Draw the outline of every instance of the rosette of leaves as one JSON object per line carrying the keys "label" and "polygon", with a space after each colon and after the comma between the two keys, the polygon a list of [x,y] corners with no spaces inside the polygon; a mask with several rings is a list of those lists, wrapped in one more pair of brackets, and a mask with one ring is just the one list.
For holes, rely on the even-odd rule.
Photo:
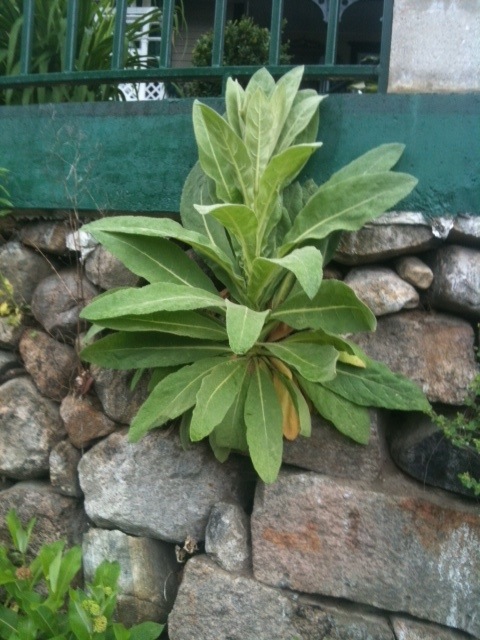
{"label": "rosette of leaves", "polygon": [[[148,431],[182,415],[181,432],[195,442],[207,437],[217,458],[224,461],[232,450],[249,453],[258,474],[266,483],[275,481],[282,461],[283,440],[310,435],[313,408],[347,436],[360,443],[368,442],[370,427],[368,407],[428,411],[430,406],[420,390],[410,381],[391,372],[387,367],[368,358],[345,334],[375,330],[376,318],[344,282],[322,279],[323,269],[333,254],[341,230],[355,231],[405,197],[417,183],[412,176],[391,171],[404,149],[400,144],[387,144],[369,152],[342,169],[321,186],[301,184],[297,176],[321,143],[316,142],[321,97],[311,90],[299,90],[303,70],[297,67],[276,82],[264,68],[256,73],[244,90],[237,81],[228,80],[225,117],[196,100],[193,107],[193,122],[200,158],[186,181],[181,202],[182,221],[129,216],[99,220],[84,226],[130,269],[149,283],[140,288],[124,288],[104,293],[83,310],[82,316],[102,328],[116,330],[83,349],[83,359],[108,368],[150,372],[150,394],[130,425],[129,440],[136,441]],[[187,244],[212,268],[213,280],[175,242]]]}

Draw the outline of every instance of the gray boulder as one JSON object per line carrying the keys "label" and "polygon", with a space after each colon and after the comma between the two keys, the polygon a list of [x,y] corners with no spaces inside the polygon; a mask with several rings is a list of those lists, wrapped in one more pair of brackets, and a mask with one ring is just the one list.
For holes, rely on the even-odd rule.
{"label": "gray boulder", "polygon": [[211,511],[206,529],[205,548],[208,555],[217,562],[219,566],[228,571],[247,572],[251,570],[251,560],[250,529],[249,518],[241,506],[233,503],[221,502],[214,505]]}
{"label": "gray boulder", "polygon": [[350,286],[361,300],[367,305],[376,316],[380,316],[397,312],[403,309],[412,309],[419,306],[419,295],[415,289],[396,274],[393,270],[382,267],[363,267],[352,269],[346,276],[344,282]]}
{"label": "gray boulder", "polygon": [[3,277],[7,278],[13,287],[13,296],[16,303],[21,306],[30,305],[34,291],[40,281],[52,273],[51,267],[45,258],[32,250],[24,246],[19,242],[11,241],[0,247],[0,272]]}

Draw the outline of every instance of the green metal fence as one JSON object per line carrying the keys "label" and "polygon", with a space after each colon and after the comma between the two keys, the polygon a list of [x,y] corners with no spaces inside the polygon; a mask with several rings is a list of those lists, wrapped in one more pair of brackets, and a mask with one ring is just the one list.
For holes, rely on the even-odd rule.
{"label": "green metal fence", "polygon": [[[213,52],[210,67],[172,67],[172,35],[174,26],[175,0],[163,0],[161,32],[162,36],[157,68],[126,69],[121,65],[124,58],[126,17],[128,0],[116,0],[115,28],[110,69],[82,71],[75,69],[75,57],[79,6],[82,0],[68,0],[67,23],[64,63],[63,71],[52,73],[32,73],[32,52],[35,24],[35,0],[23,0],[23,15],[20,74],[12,76],[0,76],[0,90],[68,84],[72,85],[114,83],[160,82],[209,78],[217,78],[225,80],[227,76],[243,77],[251,75],[258,67],[248,66],[222,66],[227,8],[227,0],[215,0]],[[386,92],[387,85],[393,5],[393,0],[383,0],[381,47],[378,64],[365,64],[345,65],[336,63],[340,12],[343,0],[328,0],[328,20],[324,64],[305,65],[305,78],[313,80],[338,79],[371,80],[378,83],[378,92]],[[269,70],[274,75],[280,75],[289,69],[289,65],[279,65],[284,7],[284,0],[271,0]]]}

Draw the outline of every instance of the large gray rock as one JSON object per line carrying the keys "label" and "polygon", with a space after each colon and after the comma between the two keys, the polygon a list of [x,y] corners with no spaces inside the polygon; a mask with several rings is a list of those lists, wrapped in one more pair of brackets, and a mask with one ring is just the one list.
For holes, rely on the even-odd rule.
{"label": "large gray rock", "polygon": [[480,456],[472,450],[455,446],[431,420],[428,416],[415,414],[397,416],[392,422],[396,426],[389,435],[391,455],[396,464],[405,472],[423,483],[470,496],[474,495],[473,490],[466,488],[460,481],[458,477],[460,473],[469,472],[473,478],[480,478]]}
{"label": "large gray rock", "polygon": [[13,287],[13,296],[16,303],[22,306],[30,304],[35,288],[42,279],[52,273],[51,267],[45,258],[28,248],[23,246],[20,242],[12,241],[0,247],[0,274],[9,280]]}
{"label": "large gray rock", "polygon": [[87,325],[79,319],[79,313],[99,292],[86,278],[79,275],[76,269],[67,269],[43,279],[36,288],[32,298],[31,310],[33,314],[39,323],[55,338],[73,341],[76,335]]}
{"label": "large gray rock", "polygon": [[140,283],[141,279],[125,267],[121,261],[114,256],[102,245],[98,245],[88,257],[85,262],[85,271],[86,275],[92,283],[106,290],[118,287],[136,286]]}
{"label": "large gray rock", "polygon": [[66,244],[66,235],[71,231],[67,222],[42,221],[26,224],[21,228],[19,236],[23,244],[38,249],[44,252],[62,256],[67,253]]}
{"label": "large gray rock", "polygon": [[186,566],[182,583],[169,620],[169,640],[391,640],[396,639],[387,621],[381,617],[348,605],[338,606],[289,593],[263,585],[251,578],[226,572],[203,555],[190,559]]}
{"label": "large gray rock", "polygon": [[12,324],[9,318],[1,317],[0,320],[0,349],[15,349],[19,342],[21,336],[24,330],[24,326],[21,323],[20,325]]}
{"label": "large gray rock", "polygon": [[371,430],[369,443],[365,445],[359,444],[341,434],[337,429],[316,414],[312,415],[312,433],[310,438],[300,437],[293,441],[284,441],[283,462],[305,469],[336,477],[372,480],[378,476],[388,456],[385,440],[385,414],[376,410],[370,410]]}
{"label": "large gray rock", "polygon": [[164,622],[173,605],[179,582],[178,573],[180,565],[176,562],[175,554],[173,546],[163,542],[142,537],[133,537],[117,530],[110,531],[92,528],[83,536],[83,561],[84,577],[87,582],[92,582],[96,569],[103,560],[120,563],[120,574],[118,583],[117,614],[119,620],[129,626],[148,620]]}
{"label": "large gray rock", "polygon": [[428,289],[432,283],[434,276],[432,271],[428,265],[418,258],[414,256],[405,256],[395,260],[395,268],[399,276],[408,283],[417,288],[423,290]]}
{"label": "large gray rock", "polygon": [[257,579],[273,586],[346,599],[393,611],[402,611],[424,619],[461,629],[475,635],[480,633],[480,620],[476,614],[480,595],[480,514],[476,506],[453,500],[446,494],[439,495],[395,476],[370,487],[351,481],[342,481],[311,473],[281,472],[276,484],[258,486],[251,522],[252,532],[254,574]]}
{"label": "large gray rock", "polygon": [[125,432],[114,433],[96,445],[84,455],[79,465],[80,483],[85,495],[85,508],[90,518],[100,527],[117,528],[131,534],[157,538],[171,542],[181,542],[189,536],[197,540],[204,540],[208,517],[212,506],[219,501],[230,500],[245,505],[249,497],[248,460],[233,458],[223,464],[217,462],[205,442],[183,451],[177,435],[158,430],[149,434],[136,444],[129,443]]}
{"label": "large gray rock", "polygon": [[455,217],[453,227],[448,237],[449,241],[463,245],[480,247],[480,216],[460,216]]}
{"label": "large gray rock", "polygon": [[28,329],[23,334],[19,344],[19,349],[26,369],[31,376],[36,386],[42,394],[56,401],[61,401],[70,391],[78,363],[78,356],[72,347],[56,340],[44,332],[35,329]]}
{"label": "large gray rock", "polygon": [[66,540],[68,545],[80,544],[83,533],[87,528],[87,519],[80,503],[76,499],[60,495],[45,481],[29,481],[27,482],[19,482],[9,489],[0,492],[0,543],[9,546],[10,537],[5,522],[5,517],[10,509],[15,509],[24,527],[30,519],[35,518],[36,522],[30,544],[31,552],[36,553],[43,544],[55,542],[59,540]]}
{"label": "large gray rock", "polygon": [[480,250],[453,245],[448,245],[441,248],[436,252],[432,267],[434,275],[434,281],[429,293],[429,298],[433,307],[456,312],[467,317],[480,318]]}
{"label": "large gray rock", "polygon": [[228,571],[247,572],[251,570],[251,555],[249,518],[241,506],[233,503],[221,502],[213,506],[208,521],[205,540],[205,550],[209,556],[215,560],[219,566]]}
{"label": "large gray rock", "polygon": [[0,350],[0,384],[2,384],[4,379],[6,380],[8,377],[8,372],[14,370],[18,370],[21,366],[16,354],[11,351]]}
{"label": "large gray rock", "polygon": [[376,333],[356,334],[353,339],[369,356],[386,364],[394,371],[410,378],[419,384],[430,401],[461,406],[465,398],[467,388],[477,373],[474,346],[474,333],[470,324],[463,320],[445,314],[414,311],[406,311],[379,318]]}
{"label": "large gray rock", "polygon": [[63,400],[60,406],[60,414],[71,443],[79,449],[86,447],[98,438],[111,434],[116,428],[116,424],[95,406],[94,400],[87,397],[82,397],[75,395],[68,395]]}
{"label": "large gray rock", "polygon": [[400,616],[392,616],[391,621],[396,640],[471,640],[471,636],[455,630],[446,627],[407,618]]}
{"label": "large gray rock", "polygon": [[113,420],[122,424],[130,424],[141,406],[148,396],[148,390],[147,388],[148,380],[145,375],[137,385],[133,391],[131,388],[131,380],[134,373],[127,371],[119,371],[102,368],[94,365],[90,367],[90,372],[95,381],[94,386],[96,392],[105,413],[109,417]]}
{"label": "large gray rock", "polygon": [[418,224],[405,223],[397,216],[392,214],[367,225],[357,232],[343,234],[334,259],[342,264],[355,265],[384,261],[393,257],[425,251],[437,245],[438,241],[435,237],[430,226],[419,217]]}
{"label": "large gray rock", "polygon": [[371,310],[377,316],[398,312],[402,309],[411,309],[419,306],[419,295],[415,289],[396,274],[393,270],[382,267],[362,267],[353,269],[346,276],[344,282],[350,286],[356,294]]}
{"label": "large gray rock", "polygon": [[65,433],[57,405],[40,394],[31,380],[25,377],[18,377],[0,386],[0,473],[12,478],[24,480],[43,477],[48,474],[50,452],[57,443],[65,437]]}

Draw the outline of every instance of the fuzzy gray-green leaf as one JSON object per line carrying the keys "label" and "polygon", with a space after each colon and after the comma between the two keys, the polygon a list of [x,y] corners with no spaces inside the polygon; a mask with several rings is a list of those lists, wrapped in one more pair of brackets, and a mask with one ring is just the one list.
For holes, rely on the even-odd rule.
{"label": "fuzzy gray-green leaf", "polygon": [[399,160],[406,146],[400,143],[390,143],[381,145],[367,152],[338,171],[329,179],[327,184],[331,185],[342,181],[346,179],[369,174],[389,171]]}
{"label": "fuzzy gray-green leaf", "polygon": [[298,343],[290,343],[288,339],[278,342],[272,342],[264,343],[264,347],[273,355],[293,367],[304,377],[308,380],[316,382],[322,382],[334,378],[336,373],[336,364],[338,357],[338,352],[331,345],[322,345]]}
{"label": "fuzzy gray-green leaf", "polygon": [[227,298],[226,303],[226,326],[230,347],[234,353],[241,355],[245,353],[252,348],[258,339],[270,311],[255,311],[243,305],[240,305],[230,302]]}

